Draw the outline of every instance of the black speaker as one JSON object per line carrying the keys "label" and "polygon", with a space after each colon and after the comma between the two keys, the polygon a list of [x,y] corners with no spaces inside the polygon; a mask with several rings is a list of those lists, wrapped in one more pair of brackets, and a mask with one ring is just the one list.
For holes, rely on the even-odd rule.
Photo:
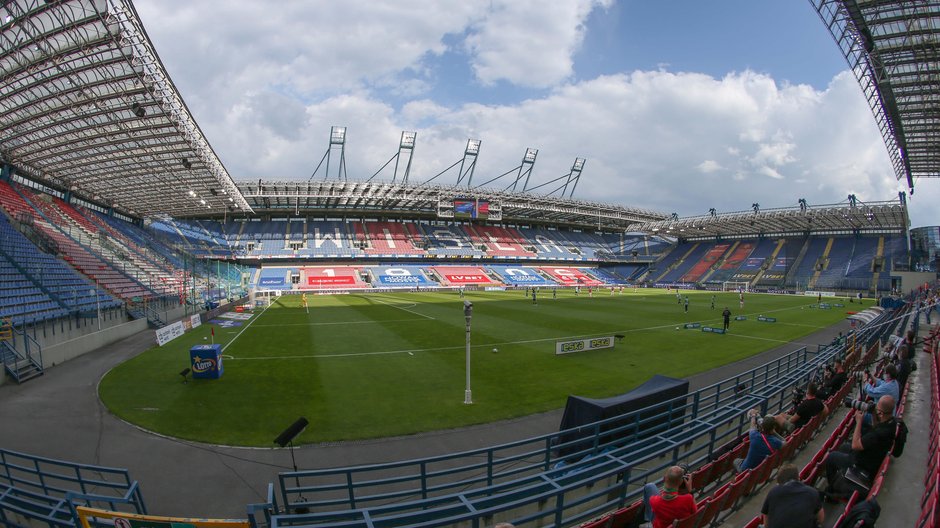
{"label": "black speaker", "polygon": [[309,423],[307,419],[303,417],[300,417],[277,437],[273,442],[277,444],[281,447],[285,447],[287,445],[306,428]]}
{"label": "black speaker", "polygon": [[134,102],[131,106],[132,111],[137,117],[141,118],[146,115],[146,109],[141,105],[137,102]]}

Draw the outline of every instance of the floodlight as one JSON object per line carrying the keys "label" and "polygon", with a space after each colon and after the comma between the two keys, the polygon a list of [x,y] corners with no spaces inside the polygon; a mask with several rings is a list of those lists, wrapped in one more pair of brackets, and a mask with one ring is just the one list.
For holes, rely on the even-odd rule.
{"label": "floodlight", "polygon": [[334,144],[341,145],[345,143],[346,127],[333,126],[331,129],[331,135],[330,142],[332,146]]}
{"label": "floodlight", "polygon": [[527,148],[526,152],[523,159],[523,162],[534,163],[536,159],[538,153],[538,149],[531,148]]}
{"label": "floodlight", "polygon": [[410,149],[414,148],[416,140],[416,132],[412,131],[403,131],[401,135],[400,148]]}
{"label": "floodlight", "polygon": [[572,171],[580,171],[582,170],[586,160],[583,158],[576,158],[574,163],[572,167]]}
{"label": "floodlight", "polygon": [[193,190],[189,190],[188,194],[192,197],[195,197],[196,195],[196,194]]}
{"label": "floodlight", "polygon": [[467,145],[465,151],[465,155],[477,155],[479,152],[481,144],[481,140],[472,139],[468,139]]}

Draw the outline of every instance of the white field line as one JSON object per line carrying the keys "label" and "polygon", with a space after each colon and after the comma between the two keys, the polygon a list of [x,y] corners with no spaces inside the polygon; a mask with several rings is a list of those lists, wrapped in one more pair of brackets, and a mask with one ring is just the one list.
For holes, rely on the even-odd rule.
{"label": "white field line", "polygon": [[233,343],[257,320],[261,318],[261,317],[268,309],[279,301],[279,299],[273,303],[269,303],[260,314],[256,317],[249,321],[247,325],[233,338],[223,347],[221,351],[223,352]]}
{"label": "white field line", "polygon": [[[366,352],[339,354],[314,354],[308,355],[274,356],[235,358],[233,360],[288,360],[334,358],[404,354],[412,354],[416,352],[427,352],[453,350],[463,350],[465,345],[440,347],[420,349],[410,349]],[[673,323],[655,326],[623,330],[614,330],[582,335],[563,336],[535,339],[498,342],[471,345],[472,348],[485,348],[509,345],[581,339],[609,334],[623,334],[673,328]],[[734,334],[725,334],[730,336],[784,343],[789,343],[789,341]],[[783,308],[775,310],[765,312],[772,313],[795,309],[793,308]],[[803,345],[803,343],[793,343]]]}
{"label": "white field line", "polygon": [[411,318],[406,319],[380,320],[350,321],[326,322],[297,323],[265,324],[254,325],[256,328],[269,327],[300,326],[314,326],[337,325],[368,324],[377,324],[393,322],[419,321],[423,319]]}
{"label": "white field line", "polygon": [[[408,312],[430,320],[435,320],[435,318],[430,316],[419,313],[408,309],[396,304],[384,301],[377,297],[368,296],[367,299],[373,300],[382,304]],[[410,303],[405,306],[416,307],[417,303]]]}

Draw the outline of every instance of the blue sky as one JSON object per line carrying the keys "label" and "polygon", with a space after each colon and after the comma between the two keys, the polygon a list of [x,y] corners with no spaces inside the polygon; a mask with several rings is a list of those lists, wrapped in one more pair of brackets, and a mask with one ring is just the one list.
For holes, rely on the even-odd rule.
{"label": "blue sky", "polygon": [[[163,62],[213,147],[235,179],[307,180],[325,151],[331,125],[348,126],[346,159],[350,179],[367,179],[395,152],[401,130],[418,131],[411,179],[423,182],[461,157],[467,138],[483,140],[475,181],[482,182],[517,166],[527,147],[539,148],[533,185],[565,174],[576,156],[588,159],[577,197],[688,215],[749,209],[755,201],[766,207],[795,205],[802,196],[812,204],[839,203],[854,193],[863,201],[896,199],[898,187],[871,112],[837,48],[808,1],[737,0],[694,1],[574,0],[567,1],[497,0],[411,4],[357,0],[342,2],[286,2],[138,0],[135,4]],[[910,209],[914,225],[936,224],[935,194],[929,182],[919,187]]]}

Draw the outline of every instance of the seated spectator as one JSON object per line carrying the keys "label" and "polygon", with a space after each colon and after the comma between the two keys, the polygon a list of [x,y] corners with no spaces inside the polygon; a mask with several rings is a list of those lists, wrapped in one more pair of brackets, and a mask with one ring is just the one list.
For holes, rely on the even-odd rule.
{"label": "seated spectator", "polygon": [[844,477],[846,470],[853,466],[864,473],[869,479],[874,476],[892,446],[897,430],[897,423],[893,415],[895,408],[895,399],[889,395],[884,395],[878,400],[875,411],[872,415],[873,427],[863,434],[863,424],[866,413],[860,410],[855,411],[855,426],[850,443],[845,443],[836,451],[831,452],[827,457],[825,463],[827,483],[826,494],[846,496],[852,492],[846,493],[848,486],[845,482]]}
{"label": "seated spectator", "polygon": [[900,395],[899,386],[896,380],[898,374],[897,369],[893,364],[889,364],[884,368],[883,379],[879,379],[866,372],[866,383],[864,387],[865,394],[872,399],[876,401],[884,395],[892,396],[894,402],[899,401]]}
{"label": "seated spectator", "polygon": [[653,528],[666,528],[671,526],[675,520],[682,519],[691,515],[697,511],[696,502],[691,494],[690,477],[681,466],[672,466],[667,469],[663,479],[663,488],[660,493],[655,484],[649,483],[644,486],[645,520],[651,523]]}
{"label": "seated spectator", "polygon": [[840,390],[847,380],[847,374],[845,370],[843,361],[838,359],[833,362],[833,368],[827,371],[827,375],[824,379],[822,386],[817,392],[817,396],[821,399],[827,399]]}
{"label": "seated spectator", "polygon": [[765,459],[783,446],[784,440],[776,434],[777,422],[774,416],[766,416],[759,424],[757,409],[748,410],[748,416],[751,423],[751,428],[749,432],[749,446],[748,451],[744,459],[734,459],[734,468],[739,472],[755,468]]}
{"label": "seated spectator", "polygon": [[825,517],[825,513],[819,493],[816,489],[799,481],[799,471],[794,464],[785,464],[779,469],[776,479],[778,483],[767,495],[761,508],[763,528],[815,528],[822,525]]}
{"label": "seated spectator", "polygon": [[786,434],[792,433],[795,429],[805,426],[813,417],[824,412],[829,412],[826,406],[817,396],[817,387],[815,383],[809,383],[806,388],[803,398],[792,414],[781,413],[775,417],[779,430]]}

